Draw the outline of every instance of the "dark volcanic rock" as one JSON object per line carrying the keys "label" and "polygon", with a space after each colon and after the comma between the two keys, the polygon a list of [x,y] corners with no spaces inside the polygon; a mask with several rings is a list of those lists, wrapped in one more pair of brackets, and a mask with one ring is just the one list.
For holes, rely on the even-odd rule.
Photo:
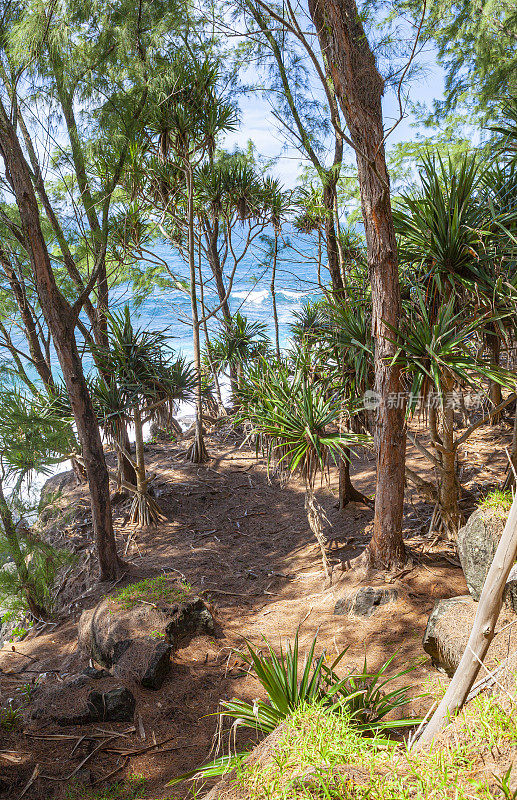
{"label": "dark volcanic rock", "polygon": [[109,671],[102,669],[98,669],[92,666],[87,666],[83,671],[84,675],[95,680],[111,677]]}
{"label": "dark volcanic rock", "polygon": [[91,721],[110,721],[127,722],[133,719],[136,703],[133,695],[126,687],[118,687],[103,693],[92,690],[88,697],[87,704]]}
{"label": "dark volcanic rock", "polygon": [[397,591],[391,587],[379,587],[367,586],[360,588],[347,597],[339,599],[336,603],[333,613],[337,615],[344,614],[352,614],[358,616],[370,616],[376,611],[379,606],[395,601],[397,598]]}
{"label": "dark volcanic rock", "polygon": [[172,644],[162,641],[156,644],[154,651],[151,654],[147,666],[147,668],[141,679],[142,687],[152,690],[156,690],[160,689],[170,669],[171,663],[170,659],[172,651]]}

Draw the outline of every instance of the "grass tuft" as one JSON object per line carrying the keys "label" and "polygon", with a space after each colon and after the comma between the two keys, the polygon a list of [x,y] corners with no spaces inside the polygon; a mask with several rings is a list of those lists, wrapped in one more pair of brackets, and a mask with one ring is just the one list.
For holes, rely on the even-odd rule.
{"label": "grass tuft", "polygon": [[488,508],[507,513],[511,507],[513,498],[511,491],[491,490],[486,496],[481,504],[480,508]]}
{"label": "grass tuft", "polygon": [[130,609],[143,602],[152,603],[165,603],[170,604],[184,600],[192,593],[192,588],[190,584],[186,582],[182,582],[179,586],[171,581],[167,576],[157,576],[157,577],[146,579],[130,585],[119,590],[113,594],[111,600],[119,606],[126,609]]}
{"label": "grass tuft", "polygon": [[366,738],[355,729],[347,710],[331,712],[321,704],[305,704],[296,709],[286,721],[282,737],[270,753],[251,764],[242,763],[236,767],[232,780],[243,800],[449,800],[494,800],[501,797],[515,798],[510,791],[501,794],[503,785],[509,786],[509,773],[498,776],[498,765],[491,762],[491,752],[504,752],[514,759],[517,742],[517,725],[501,706],[496,696],[480,696],[468,706],[455,723],[454,729],[441,745],[430,752],[415,753],[408,751],[405,743],[394,743],[388,747],[380,737]]}

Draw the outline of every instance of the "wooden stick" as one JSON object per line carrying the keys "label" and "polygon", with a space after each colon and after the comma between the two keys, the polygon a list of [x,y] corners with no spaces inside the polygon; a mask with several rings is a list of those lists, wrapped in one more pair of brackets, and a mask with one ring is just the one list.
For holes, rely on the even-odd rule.
{"label": "wooden stick", "polygon": [[431,747],[436,736],[449,719],[462,708],[477,676],[484,657],[495,634],[495,630],[503,600],[503,593],[507,579],[517,555],[517,493],[514,497],[507,521],[483,587],[475,619],[465,651],[444,696],[416,745],[417,750],[427,746]]}

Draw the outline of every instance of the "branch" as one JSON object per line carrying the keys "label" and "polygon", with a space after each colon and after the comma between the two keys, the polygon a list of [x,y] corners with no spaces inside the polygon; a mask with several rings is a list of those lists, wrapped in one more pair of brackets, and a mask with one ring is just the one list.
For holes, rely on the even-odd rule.
{"label": "branch", "polygon": [[437,468],[441,469],[441,465],[437,458],[426,448],[418,442],[415,436],[414,438],[411,434],[407,433],[407,437],[417,449],[421,453],[437,467]]}
{"label": "branch", "polygon": [[507,399],[494,408],[479,421],[470,426],[456,441],[453,446],[453,450],[456,450],[474,431],[485,423],[489,421],[489,420],[512,402],[517,399],[517,395],[513,392]]}

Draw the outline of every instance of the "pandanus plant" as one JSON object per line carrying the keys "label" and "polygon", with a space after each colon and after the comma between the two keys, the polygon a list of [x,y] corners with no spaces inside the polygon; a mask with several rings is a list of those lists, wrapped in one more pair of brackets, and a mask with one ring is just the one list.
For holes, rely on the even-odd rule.
{"label": "pandanus plant", "polygon": [[249,321],[247,317],[237,312],[232,318],[231,326],[222,326],[217,334],[211,341],[211,358],[214,368],[219,372],[225,369],[231,369],[237,377],[237,390],[242,390],[246,366],[267,352],[271,344],[266,332],[267,324],[257,321]]}
{"label": "pandanus plant", "polygon": [[309,525],[320,547],[325,574],[330,578],[330,573],[323,532],[325,515],[315,496],[316,477],[326,475],[331,463],[338,463],[339,459],[346,456],[348,448],[370,443],[370,436],[337,429],[336,424],[342,412],[342,403],[329,395],[325,381],[314,382],[309,376],[307,364],[302,361],[291,372],[285,365],[279,364],[272,366],[262,357],[259,367],[247,374],[247,386],[242,395],[242,407],[238,416],[240,421],[248,424],[250,436],[255,439],[257,450],[265,451],[269,464],[276,463],[287,480],[294,473],[300,474],[305,484],[305,503]]}
{"label": "pandanus plant", "polygon": [[[460,436],[455,437],[454,412],[458,402],[458,392],[468,388],[479,396],[483,390],[483,380],[497,381],[500,385],[514,388],[515,375],[478,358],[473,348],[477,336],[482,335],[483,327],[490,323],[490,317],[480,317],[469,322],[464,319],[462,312],[455,313],[455,297],[430,312],[423,291],[418,288],[410,316],[405,327],[397,333],[393,332],[393,340],[398,346],[394,361],[403,368],[410,390],[408,413],[412,414],[425,412],[428,416],[431,449],[423,446],[415,437],[409,436],[417,448],[435,467],[436,487],[434,494],[436,502],[434,519],[436,525],[454,539],[462,520],[459,505],[460,488],[456,468],[458,449],[482,423],[489,420],[492,412],[467,428]],[[417,484],[424,488],[424,483],[415,475]]]}
{"label": "pandanus plant", "polygon": [[139,527],[155,524],[163,517],[157,503],[148,491],[152,476],[146,473],[144,453],[144,426],[160,413],[167,411],[172,415],[176,402],[192,398],[196,380],[194,372],[184,359],[175,355],[169,348],[169,337],[163,332],[135,329],[132,324],[128,306],[121,311],[108,316],[109,348],[96,347],[96,361],[102,365],[103,373],[112,376],[112,382],[108,384],[100,377],[93,384],[93,396],[100,422],[116,447],[120,447],[117,431],[117,424],[124,423],[133,426],[135,435],[135,460],[127,451],[123,454],[133,464],[137,481],[135,487],[122,481],[122,487],[134,494],[129,521]]}

